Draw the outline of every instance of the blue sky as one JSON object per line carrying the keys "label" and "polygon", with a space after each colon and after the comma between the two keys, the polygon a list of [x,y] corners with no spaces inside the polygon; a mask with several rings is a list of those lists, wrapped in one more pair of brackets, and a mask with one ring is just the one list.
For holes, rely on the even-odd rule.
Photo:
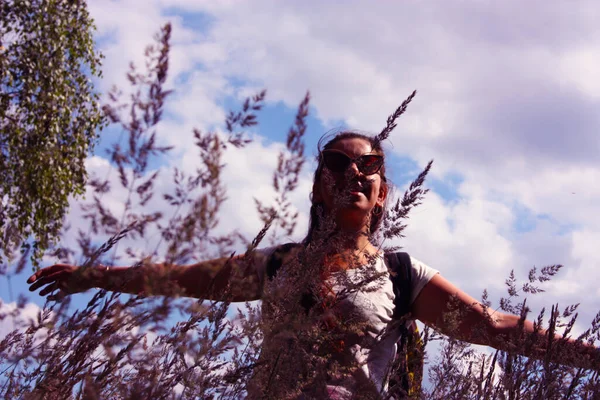
{"label": "blue sky", "polygon": [[[267,88],[267,105],[260,115],[254,143],[244,152],[233,152],[226,157],[230,201],[226,204],[220,229],[224,232],[236,227],[251,237],[261,228],[251,198],[272,199],[271,174],[297,106],[308,89],[312,98],[306,143],[307,154],[314,155],[319,137],[330,129],[344,127],[376,133],[383,128],[387,116],[416,88],[419,92],[387,144],[390,175],[400,194],[431,158],[436,160],[427,183],[431,191],[423,204],[412,215],[405,239],[397,243],[476,297],[487,287],[496,301],[503,292],[503,281],[512,269],[524,280],[530,267],[564,262],[566,270],[546,286],[547,293],[529,302],[535,311],[552,303],[569,304],[581,301],[579,332],[590,322],[600,301],[600,254],[596,251],[600,236],[600,116],[600,58],[598,54],[600,6],[595,1],[567,2],[472,1],[382,2],[253,1],[141,0],[93,0],[89,5],[98,27],[98,46],[105,53],[104,77],[97,87],[104,92],[114,84],[124,87],[127,63],[143,64],[143,49],[165,21],[174,24],[169,84],[175,91],[167,105],[166,119],[159,128],[160,141],[176,146],[172,156],[155,162],[154,167],[194,168],[197,163],[190,129],[220,129],[226,111],[260,89]],[[301,237],[306,227],[311,170],[308,164],[293,200],[302,218],[295,235]],[[103,175],[109,167],[102,149],[119,132],[107,129],[96,154],[88,159],[89,173]],[[27,290],[22,277],[12,277],[14,295]],[[70,221],[76,227],[82,224],[74,201]],[[0,299],[9,301],[4,277],[0,283]],[[120,193],[106,201],[118,204]],[[31,301],[41,306],[40,297],[31,297]],[[160,188],[169,191],[167,179]]]}

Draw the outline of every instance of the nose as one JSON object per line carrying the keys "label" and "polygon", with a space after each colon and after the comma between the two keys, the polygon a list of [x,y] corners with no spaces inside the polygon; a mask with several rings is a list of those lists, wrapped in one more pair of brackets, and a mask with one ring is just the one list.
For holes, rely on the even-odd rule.
{"label": "nose", "polygon": [[360,172],[356,163],[357,162],[351,162],[347,169],[346,174],[350,177],[354,177],[359,175],[360,173]]}

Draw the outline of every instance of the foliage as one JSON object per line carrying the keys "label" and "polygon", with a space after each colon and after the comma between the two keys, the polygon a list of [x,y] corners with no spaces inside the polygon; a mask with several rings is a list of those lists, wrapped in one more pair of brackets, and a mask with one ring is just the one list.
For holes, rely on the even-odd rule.
{"label": "foliage", "polygon": [[0,5],[0,169],[3,175],[0,186],[0,262],[12,255],[14,250],[22,243],[24,248],[32,247],[32,257],[35,263],[59,233],[70,195],[79,195],[84,192],[86,177],[84,162],[95,141],[97,129],[104,120],[90,79],[100,76],[100,55],[94,48],[92,33],[94,29],[85,1],[39,0],[3,0]]}
{"label": "foliage", "polygon": [[[61,302],[50,302],[32,323],[13,331],[0,341],[0,396],[8,398],[195,398],[210,399],[323,397],[319,391],[326,376],[349,377],[358,366],[341,364],[331,356],[333,348],[351,345],[340,340],[359,340],[363,326],[330,313],[334,303],[343,297],[370,291],[386,279],[370,267],[362,268],[356,279],[339,278],[340,292],[332,299],[322,281],[333,273],[320,267],[319,257],[334,251],[345,238],[337,236],[327,220],[307,251],[301,248],[287,256],[286,273],[265,284],[263,304],[249,303],[237,310],[227,301],[195,301],[178,299],[178,288],[168,288],[174,296],[145,298],[98,291],[83,310],[69,311],[69,296]],[[199,165],[195,171],[151,170],[152,160],[172,150],[159,144],[160,138],[156,131],[168,93],[163,87],[168,72],[171,26],[166,24],[147,51],[147,70],[142,72],[132,67],[128,75],[135,96],[126,104],[115,90],[104,109],[111,122],[127,133],[126,145],[115,143],[110,153],[117,179],[91,177],[92,198],[81,205],[90,230],[77,232],[78,249],[55,247],[51,253],[72,264],[81,255],[83,267],[124,259],[136,260],[130,271],[156,266],[159,259],[167,264],[230,256],[242,247],[249,256],[275,226],[285,235],[293,231],[297,217],[288,198],[297,185],[304,158],[303,138],[310,96],[303,98],[274,173],[275,198],[272,204],[256,204],[266,226],[250,241],[237,232],[215,235],[227,191],[222,179],[224,152],[246,147],[251,139],[244,131],[256,124],[256,113],[262,109],[266,93],[261,92],[244,101],[240,110],[227,115],[224,132],[193,130]],[[598,393],[600,381],[596,373],[558,365],[552,355],[539,361],[516,355],[509,346],[489,357],[479,356],[466,344],[427,329],[423,335],[425,343],[441,342],[442,351],[430,361],[430,384],[419,396],[436,399],[590,398]],[[427,191],[422,187],[431,162],[386,216],[384,239],[401,236],[409,211],[420,202]],[[548,280],[560,269],[557,265],[530,272],[529,281],[519,288],[514,273],[507,279],[508,297],[500,301],[501,309],[526,315],[526,302],[512,303],[523,292],[531,295],[542,290],[536,285]],[[575,307],[567,307],[561,316],[554,307],[550,317],[550,333],[564,326],[566,336],[575,322]],[[170,171],[174,189],[162,194],[160,206],[148,207],[161,186],[156,181]],[[600,314],[579,340],[593,343],[598,340]],[[388,119],[384,135],[388,135],[414,94]],[[104,195],[119,192],[124,203],[118,208],[108,206]],[[146,284],[148,292],[169,284],[149,274]],[[151,236],[160,238],[152,248],[140,249],[137,244]],[[451,307],[447,321],[457,321],[462,309]],[[482,300],[492,318],[494,312],[485,292]],[[303,305],[308,295],[314,305],[307,313]],[[179,311],[186,318],[176,323],[170,318]],[[550,344],[555,339],[539,336]],[[543,314],[538,319],[539,328],[543,323]]]}

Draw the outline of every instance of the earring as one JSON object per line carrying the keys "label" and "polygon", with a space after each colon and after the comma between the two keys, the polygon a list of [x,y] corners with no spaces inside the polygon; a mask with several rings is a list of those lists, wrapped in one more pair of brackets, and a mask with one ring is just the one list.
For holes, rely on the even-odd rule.
{"label": "earring", "polygon": [[382,215],[383,211],[383,207],[381,206],[375,206],[372,211],[372,215],[377,216],[378,216]]}

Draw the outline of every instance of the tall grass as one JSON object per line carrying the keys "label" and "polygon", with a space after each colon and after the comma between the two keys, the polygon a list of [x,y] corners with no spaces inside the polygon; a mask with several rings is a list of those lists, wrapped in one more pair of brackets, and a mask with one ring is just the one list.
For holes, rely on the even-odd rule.
{"label": "tall grass", "polygon": [[[83,309],[72,310],[70,297],[48,303],[32,323],[15,329],[0,341],[0,397],[57,399],[70,398],[200,398],[204,399],[252,397],[295,398],[306,392],[318,397],[324,394],[308,390],[319,387],[328,376],[348,377],[358,365],[340,363],[332,356],[342,340],[360,340],[363,325],[328,314],[332,302],[359,292],[372,290],[387,278],[370,267],[363,269],[359,281],[342,280],[343,290],[334,300],[323,291],[323,271],[318,260],[341,244],[326,216],[323,229],[308,251],[300,249],[287,256],[286,275],[266,284],[263,304],[249,303],[236,312],[230,301],[181,301],[178,287],[162,288],[173,295],[157,297],[132,296],[98,290]],[[244,131],[255,126],[266,95],[264,91],[245,100],[239,110],[228,113],[222,131],[192,131],[200,165],[194,172],[170,168],[154,170],[150,167],[173,149],[159,145],[164,106],[171,93],[164,88],[168,72],[171,28],[167,23],[146,52],[146,68],[142,72],[132,66],[128,74],[130,97],[115,88],[103,109],[113,125],[123,133],[110,149],[111,170],[105,177],[90,176],[88,201],[79,204],[89,228],[63,232],[65,240],[48,254],[87,268],[100,263],[111,265],[133,258],[132,270],[161,263],[178,264],[246,252],[248,256],[267,239],[269,245],[293,233],[299,218],[290,201],[306,159],[303,141],[311,96],[303,98],[272,177],[276,196],[271,203],[256,201],[257,211],[265,227],[250,241],[237,231],[215,235],[228,190],[223,181],[224,154],[232,148],[245,148],[252,139]],[[552,355],[553,333],[562,328],[567,338],[577,318],[576,306],[566,307],[562,313],[553,305],[547,322],[548,336],[539,335],[551,349],[540,361],[518,355],[508,345],[489,356],[478,355],[471,346],[426,328],[423,336],[425,343],[440,342],[440,353],[427,356],[430,385],[414,396],[435,399],[484,398],[488,399],[593,398],[599,394],[600,382],[597,372],[556,364],[570,354]],[[401,236],[410,210],[419,204],[427,192],[423,187],[431,162],[397,203],[388,210],[379,236],[382,241]],[[520,300],[519,293],[534,294],[540,291],[536,284],[550,279],[561,267],[555,266],[532,272],[527,282],[519,288],[512,273],[507,282],[508,296],[500,301],[501,310],[527,316],[526,299]],[[378,139],[385,141],[416,93],[412,93],[389,118]],[[578,340],[597,344],[600,325],[600,313]],[[162,194],[156,180],[170,174],[173,190]],[[145,294],[169,283],[149,276]],[[107,196],[117,191],[124,200],[119,207],[106,203]],[[307,313],[303,304],[308,292],[320,306]],[[149,235],[159,237],[150,248],[139,249]],[[173,324],[171,316],[179,312],[187,319]],[[482,300],[493,314],[494,309],[484,293]],[[537,328],[544,326],[544,311],[537,319]],[[64,246],[75,236],[76,248]],[[459,309],[447,318],[459,318]],[[538,342],[531,342],[532,355]]]}

